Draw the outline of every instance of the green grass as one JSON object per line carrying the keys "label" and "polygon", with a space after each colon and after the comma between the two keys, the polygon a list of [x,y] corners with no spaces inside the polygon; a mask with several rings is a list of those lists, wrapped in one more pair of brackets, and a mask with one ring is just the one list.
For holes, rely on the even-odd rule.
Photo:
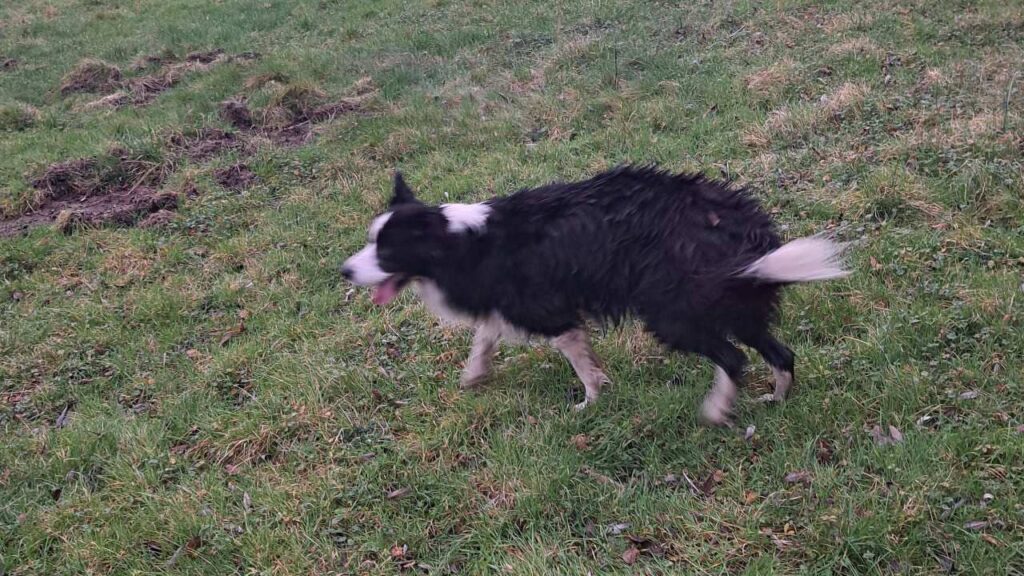
{"label": "green grass", "polygon": [[[0,212],[13,216],[32,205],[31,179],[53,162],[104,154],[114,144],[160,158],[168,134],[223,124],[217,103],[241,94],[260,107],[293,86],[339,98],[366,75],[378,90],[363,111],[320,124],[312,144],[290,150],[263,143],[247,161],[261,180],[244,194],[219,189],[211,174],[239,159],[236,151],[205,161],[179,161],[163,185],[168,190],[198,187],[167,228],[90,228],[67,236],[46,228],[0,242],[0,574],[90,574],[565,573],[824,574],[1002,574],[1023,572],[1024,322],[1024,161],[1024,12],[1013,3],[910,0],[890,9],[873,2],[507,2],[284,0],[28,0],[0,5],[0,61],[18,61],[0,70]],[[780,334],[798,353],[798,383],[790,402],[770,408],[752,401],[768,387],[767,368],[755,361],[738,412],[739,431],[700,428],[695,411],[713,376],[705,361],[666,354],[633,326],[603,332],[594,344],[615,385],[585,414],[568,409],[581,393],[568,364],[546,347],[505,347],[493,385],[472,395],[457,391],[458,367],[470,344],[467,334],[439,327],[410,296],[383,310],[339,280],[336,266],[362,243],[369,218],[384,206],[391,171],[398,166],[429,201],[474,200],[558,178],[574,179],[626,160],[726,175],[752,185],[791,237],[831,228],[855,243],[850,280],[795,288],[787,294]],[[253,63],[230,62],[192,73],[144,108],[88,109],[96,94],[60,95],[61,79],[83,59],[99,59],[125,70],[141,55],[215,49],[263,55]],[[869,432],[875,426],[901,430],[904,442],[880,447]],[[275,76],[284,87],[244,87],[247,78]],[[643,551],[631,567],[622,558],[633,544]],[[810,482],[788,483],[787,474],[804,469]],[[691,490],[709,478],[710,497]],[[244,319],[245,331],[221,342]]]}

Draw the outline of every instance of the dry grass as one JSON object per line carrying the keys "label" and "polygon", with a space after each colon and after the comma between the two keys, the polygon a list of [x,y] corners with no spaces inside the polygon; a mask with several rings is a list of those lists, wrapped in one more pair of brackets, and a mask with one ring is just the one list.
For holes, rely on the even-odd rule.
{"label": "dry grass", "polygon": [[878,57],[882,55],[883,51],[875,42],[868,38],[864,37],[859,37],[840,42],[829,47],[828,52],[829,55],[839,57],[847,57],[851,56],[862,57]]}
{"label": "dry grass", "polygon": [[822,96],[819,102],[818,108],[821,114],[830,119],[840,119],[844,116],[850,114],[856,115],[860,111],[865,99],[870,92],[870,88],[866,85],[850,82],[846,82],[830,93]]}
{"label": "dry grass", "polygon": [[829,34],[838,34],[852,30],[861,30],[869,28],[875,21],[875,15],[871,12],[844,12],[829,16],[821,25],[822,29]]}
{"label": "dry grass", "polygon": [[798,79],[798,66],[793,60],[787,58],[773,65],[747,75],[743,80],[744,86],[747,91],[757,97],[763,99],[778,97],[784,90]]}
{"label": "dry grass", "polygon": [[821,128],[828,123],[837,123],[857,116],[861,113],[864,101],[870,91],[866,85],[846,82],[830,92],[821,96],[815,105],[804,104],[785,106],[770,112],[766,120],[761,124],[747,128],[741,135],[741,141],[747,146],[754,148],[766,148],[776,142],[793,142]]}

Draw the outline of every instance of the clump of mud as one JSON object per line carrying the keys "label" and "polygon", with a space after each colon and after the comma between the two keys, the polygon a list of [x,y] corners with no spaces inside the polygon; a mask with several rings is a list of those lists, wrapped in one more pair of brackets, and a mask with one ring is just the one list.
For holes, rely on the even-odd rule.
{"label": "clump of mud", "polygon": [[229,190],[236,191],[240,191],[248,188],[258,181],[258,176],[251,170],[247,164],[240,163],[228,167],[216,170],[213,175],[216,182],[221,186]]}
{"label": "clump of mud", "polygon": [[61,86],[61,94],[66,96],[76,92],[91,92],[103,95],[99,98],[83,105],[83,109],[116,108],[128,106],[144,106],[151,102],[160,94],[180,83],[188,74],[204,71],[226,62],[248,62],[260,57],[255,52],[248,52],[231,56],[221,49],[193,52],[180,59],[171,54],[150,55],[139,59],[129,69],[136,73],[152,70],[149,74],[126,77],[114,66],[95,60],[85,60],[66,76]]}
{"label": "clump of mud", "polygon": [[81,92],[107,93],[117,89],[120,85],[122,80],[122,71],[114,65],[95,59],[85,59],[78,64],[62,79],[59,90],[63,96]]}
{"label": "clump of mud", "polygon": [[174,155],[186,157],[193,161],[204,161],[221,153],[242,148],[244,143],[235,132],[229,132],[216,128],[203,128],[190,134],[174,133],[168,138],[167,147]]}
{"label": "clump of mud", "polygon": [[174,210],[177,206],[177,194],[157,190],[166,178],[169,169],[166,163],[116,148],[101,157],[76,159],[51,165],[30,182],[37,192],[32,209],[27,213],[0,221],[0,236],[12,236],[41,225],[55,223],[61,231],[68,233],[78,228],[108,224],[121,225],[133,225],[140,217],[162,210]]}
{"label": "clump of mud", "polygon": [[360,80],[353,87],[351,96],[331,102],[324,93],[318,89],[302,85],[284,86],[274,94],[266,106],[254,111],[243,98],[230,99],[222,103],[220,109],[221,117],[232,126],[245,133],[266,138],[278,146],[297,147],[307,143],[312,136],[314,125],[331,120],[338,116],[354,112],[363,108],[370,99],[376,95],[376,89],[368,77]]}

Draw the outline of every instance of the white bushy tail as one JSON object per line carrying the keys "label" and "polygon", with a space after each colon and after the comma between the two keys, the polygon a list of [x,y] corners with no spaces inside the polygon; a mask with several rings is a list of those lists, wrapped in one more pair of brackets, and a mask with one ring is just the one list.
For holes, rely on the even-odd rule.
{"label": "white bushy tail", "polygon": [[812,236],[794,240],[767,254],[751,264],[740,272],[740,276],[753,277],[773,282],[788,283],[822,281],[848,276],[851,272],[844,269],[841,257],[846,245],[821,236]]}

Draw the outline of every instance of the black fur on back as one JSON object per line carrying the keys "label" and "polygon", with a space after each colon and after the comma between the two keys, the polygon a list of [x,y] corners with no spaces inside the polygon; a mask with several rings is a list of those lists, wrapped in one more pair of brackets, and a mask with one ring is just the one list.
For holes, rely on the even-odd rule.
{"label": "black fur on back", "polygon": [[492,209],[483,234],[467,234],[454,243],[433,275],[451,306],[478,316],[497,309],[508,321],[538,335],[555,336],[580,323],[580,313],[596,319],[618,321],[631,312],[647,318],[671,311],[707,329],[728,329],[733,319],[750,318],[744,301],[761,291],[764,303],[772,302],[777,287],[734,278],[739,269],[781,245],[770,219],[749,192],[689,174],[674,175],[654,168],[621,167],[581,182],[552,184],[488,201]]}
{"label": "black fur on back", "polygon": [[[469,316],[486,317],[496,312],[513,325],[535,335],[556,336],[582,324],[586,317],[615,323],[630,315],[639,316],[660,340],[676,350],[705,354],[737,379],[746,357],[727,340],[733,336],[759,349],[773,365],[792,371],[792,354],[769,335],[781,284],[740,277],[736,272],[782,244],[771,220],[748,191],[692,174],[674,174],[652,167],[625,166],[575,183],[556,183],[488,200],[491,210],[483,230],[448,233],[436,224],[441,209],[410,200],[396,202],[393,215],[381,231],[377,243],[385,270],[424,277],[437,283],[449,307]],[[397,261],[394,252],[418,260],[416,271]],[[409,236],[413,227],[422,232],[415,240]]]}

